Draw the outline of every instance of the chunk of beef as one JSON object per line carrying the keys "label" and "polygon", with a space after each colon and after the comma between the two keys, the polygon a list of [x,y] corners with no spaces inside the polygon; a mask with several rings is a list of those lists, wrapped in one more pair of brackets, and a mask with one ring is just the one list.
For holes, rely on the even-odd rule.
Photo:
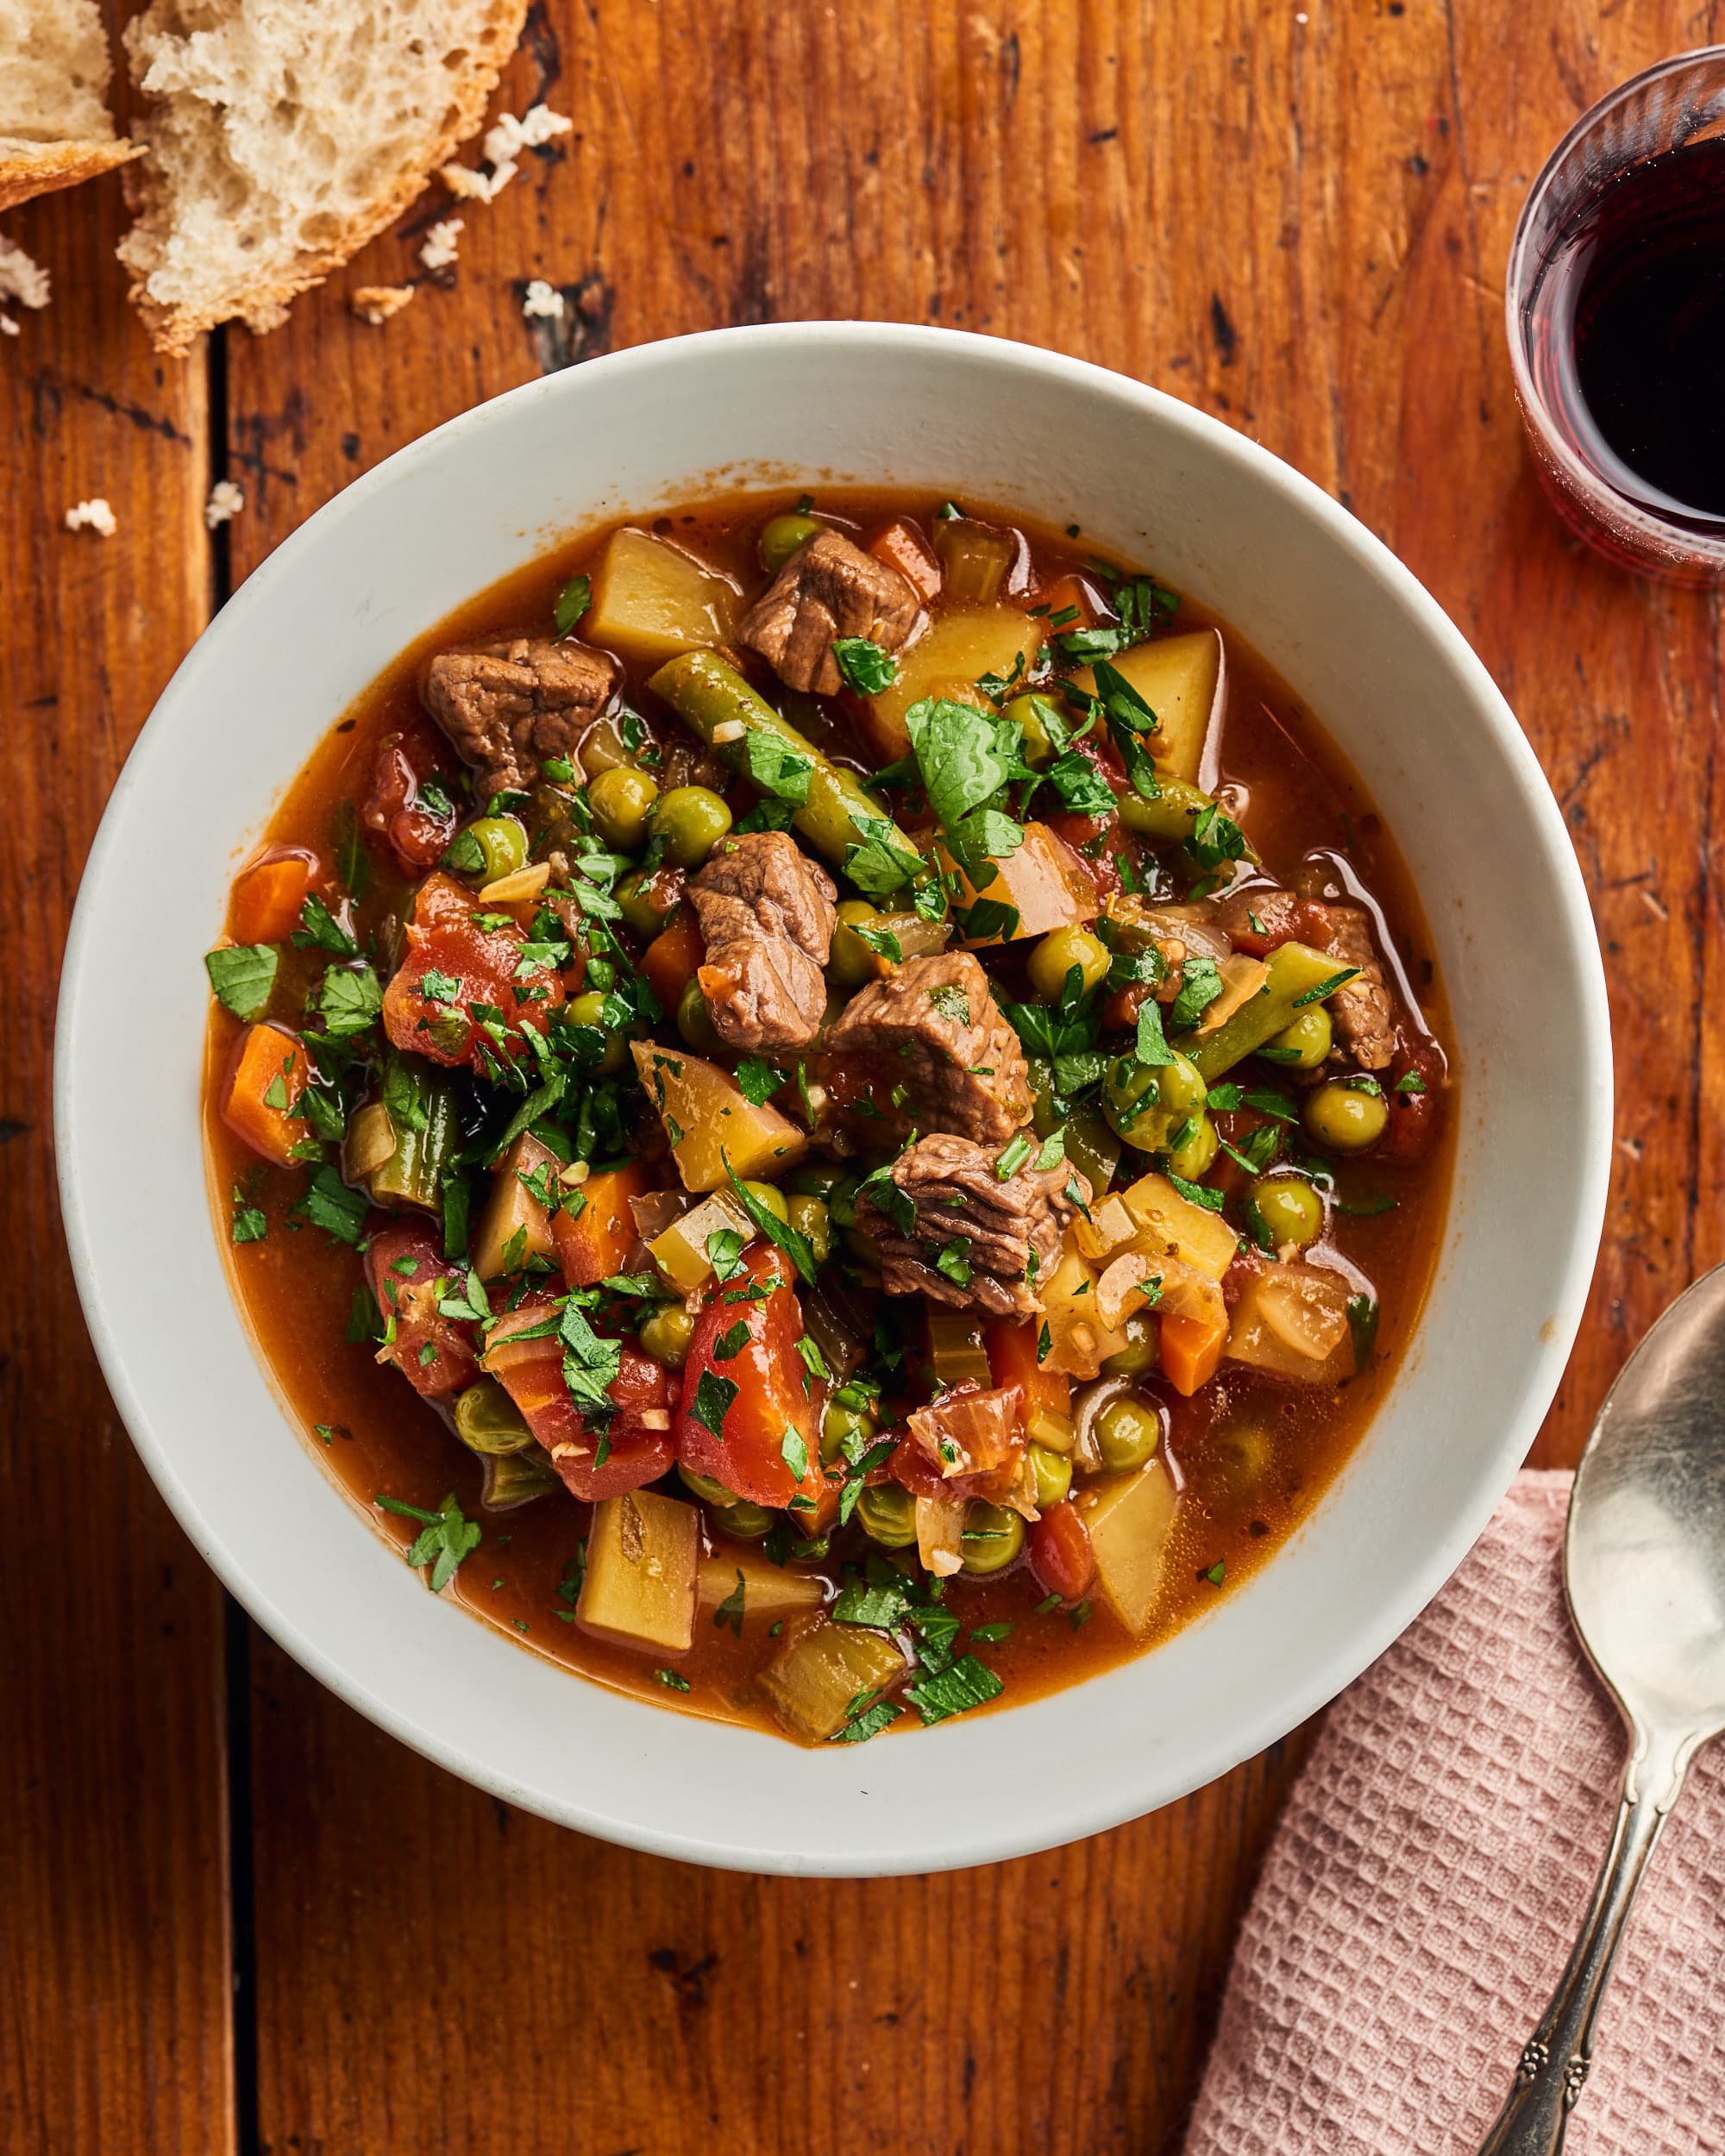
{"label": "chunk of beef", "polygon": [[916,1131],[950,1132],[982,1144],[1002,1145],[1029,1119],[1032,1106],[1026,1063],[1018,1037],[995,1006],[982,968],[969,952],[947,952],[912,958],[856,994],[828,1035],[823,1075],[841,1118],[832,1140],[841,1150],[864,1144],[873,1148]]}
{"label": "chunk of beef", "polygon": [[1362,908],[1330,904],[1326,906],[1330,932],[1322,948],[1345,965],[1358,968],[1358,976],[1332,996],[1329,1004],[1337,1038],[1362,1069],[1376,1071],[1387,1067],[1396,1052],[1395,1001],[1377,952],[1370,918]]}
{"label": "chunk of beef", "polygon": [[825,1008],[826,984],[821,969],[827,961],[835,923],[836,886],[824,869],[803,854],[787,833],[769,831],[738,836],[723,842],[688,887],[706,951],[698,975],[717,1030],[728,1044],[741,1050],[801,1049],[814,1039]]}
{"label": "chunk of beef", "polygon": [[740,640],[765,657],[788,686],[803,692],[831,695],[844,685],[831,645],[837,638],[866,637],[890,652],[901,647],[919,611],[917,593],[896,571],[837,532],[822,531],[792,557],[739,626]]}
{"label": "chunk of beef", "polygon": [[1061,1236],[1090,1193],[1087,1179],[1064,1163],[1045,1171],[1022,1165],[1002,1179],[998,1171],[999,1151],[960,1138],[936,1134],[919,1140],[890,1166],[891,1191],[866,1186],[856,1206],[857,1224],[880,1244],[882,1287],[888,1294],[916,1294],[961,1308],[977,1308],[999,1317],[1028,1316],[1043,1309],[1038,1284],[1055,1269]]}
{"label": "chunk of beef", "polygon": [[539,781],[543,759],[573,756],[580,735],[610,699],[616,680],[615,663],[605,655],[574,642],[519,638],[480,649],[444,652],[432,660],[424,687],[424,702],[474,774],[474,795],[482,804],[499,791],[526,790]]}

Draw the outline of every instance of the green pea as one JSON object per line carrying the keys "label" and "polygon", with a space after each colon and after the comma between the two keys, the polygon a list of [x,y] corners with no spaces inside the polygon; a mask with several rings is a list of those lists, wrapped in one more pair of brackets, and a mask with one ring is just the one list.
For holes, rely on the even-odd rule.
{"label": "green pea", "polygon": [[854,1516],[868,1537],[884,1546],[894,1548],[909,1546],[916,1542],[914,1501],[910,1493],[896,1483],[888,1482],[864,1488],[858,1496]]}
{"label": "green pea", "polygon": [[856,1199],[862,1181],[858,1175],[841,1175],[828,1193],[828,1203],[832,1223],[842,1230],[854,1229],[856,1216]]}
{"label": "green pea", "polygon": [[718,1507],[730,1507],[741,1501],[734,1492],[716,1480],[700,1474],[680,1462],[676,1470],[680,1479],[699,1500]]}
{"label": "green pea", "polygon": [[773,1525],[773,1514],[766,1509],[750,1501],[740,1500],[718,1508],[714,1513],[715,1524],[726,1534],[735,1539],[751,1541],[762,1539],[770,1531]]}
{"label": "green pea", "polygon": [[872,1414],[836,1401],[825,1409],[822,1420],[820,1449],[823,1460],[829,1462],[839,1457],[848,1444],[855,1453],[864,1450],[875,1435],[878,1426]]}
{"label": "green pea", "polygon": [[1017,721],[1021,730],[1023,760],[1033,768],[1042,769],[1054,759],[1055,749],[1044,717],[1051,707],[1055,708],[1057,724],[1063,724],[1052,699],[1027,693],[1013,698],[1005,707],[1005,717]]}
{"label": "green pea", "polygon": [[807,1239],[812,1248],[817,1263],[824,1263],[831,1254],[831,1232],[829,1207],[822,1199],[796,1193],[786,1199],[789,1225]]}
{"label": "green pea", "polygon": [[517,818],[511,816],[481,817],[467,825],[462,837],[476,843],[483,857],[482,868],[465,871],[469,879],[482,887],[525,867],[529,851],[527,830]]}
{"label": "green pea", "polygon": [[834,1189],[844,1178],[843,1171],[834,1166],[816,1166],[800,1167],[787,1178],[789,1188],[793,1192],[825,1200],[830,1200]]}
{"label": "green pea", "polygon": [[1170,1064],[1152,1066],[1141,1063],[1135,1056],[1121,1056],[1107,1069],[1101,1095],[1104,1116],[1118,1137],[1136,1150],[1146,1152],[1165,1151],[1177,1130],[1187,1121],[1201,1114],[1208,1094],[1205,1081],[1189,1058],[1176,1050]]}
{"label": "green pea", "polygon": [[660,798],[651,812],[651,832],[663,841],[666,859],[688,870],[700,866],[731,827],[731,812],[721,796],[706,787],[686,786],[673,788]]}
{"label": "green pea", "polygon": [[1161,1418],[1142,1401],[1130,1395],[1112,1401],[1096,1419],[1095,1437],[1105,1470],[1111,1472],[1122,1472],[1140,1468],[1155,1455],[1162,1436]]}
{"label": "green pea", "polygon": [[711,1014],[711,1010],[698,977],[691,977],[681,993],[675,1015],[676,1029],[687,1045],[699,1055],[709,1057],[721,1053],[725,1046]]}
{"label": "green pea", "polygon": [[565,1007],[565,1020],[573,1026],[598,1031],[605,1035],[605,1046],[596,1069],[599,1075],[612,1075],[622,1069],[627,1059],[626,1037],[606,1019],[605,995],[596,991],[588,991],[571,1000]]}
{"label": "green pea", "polygon": [[781,1222],[788,1224],[789,1216],[787,1201],[783,1194],[772,1183],[756,1180],[744,1180],[743,1188]]}
{"label": "green pea", "polygon": [[864,899],[844,899],[836,908],[837,922],[831,941],[827,968],[831,979],[840,987],[855,990],[877,977],[879,970],[875,954],[854,931],[857,925],[867,927],[881,918],[879,910]]}
{"label": "green pea", "polygon": [[1088,993],[1099,985],[1110,969],[1111,956],[1106,946],[1091,931],[1078,925],[1056,929],[1044,937],[1027,960],[1026,971],[1031,987],[1040,1000],[1051,1004],[1059,1001],[1069,974],[1075,967],[1081,972],[1083,993]]}
{"label": "green pea", "polygon": [[803,511],[781,513],[769,519],[761,531],[757,548],[762,567],[773,576],[798,552],[825,528],[817,519]]}
{"label": "green pea", "polygon": [[681,902],[672,880],[637,870],[624,879],[616,887],[616,895],[624,917],[629,926],[643,940],[652,940],[668,925]]}
{"label": "green pea", "polygon": [[674,1305],[667,1305],[656,1310],[641,1323],[637,1338],[643,1351],[668,1368],[681,1369],[687,1358],[694,1327],[694,1319],[687,1311]]}
{"label": "green pea", "polygon": [[530,1428],[504,1388],[495,1380],[485,1376],[463,1390],[455,1401],[454,1413],[457,1434],[470,1451],[483,1456],[511,1455],[525,1450],[533,1441]]}
{"label": "green pea", "polygon": [[1307,1095],[1301,1116],[1307,1132],[1318,1143],[1337,1152],[1357,1153],[1373,1146],[1383,1134],[1388,1119],[1387,1104],[1376,1081],[1370,1081],[1371,1090],[1358,1081],[1328,1079]]}
{"label": "green pea", "polygon": [[1002,1570],[1014,1561],[1024,1546],[1026,1526],[1020,1514],[975,1500],[968,1506],[961,1534],[963,1570],[973,1575],[988,1575]]}
{"label": "green pea", "polygon": [[1103,1360],[1101,1367],[1104,1375],[1135,1377],[1144,1376],[1157,1365],[1159,1332],[1155,1319],[1141,1311],[1132,1313],[1125,1322],[1127,1345]]}
{"label": "green pea", "polygon": [[1309,1182],[1298,1176],[1285,1175],[1259,1180],[1252,1186],[1248,1204],[1271,1248],[1278,1250],[1290,1244],[1303,1250],[1320,1238],[1324,1225],[1324,1208],[1320,1198]]}
{"label": "green pea", "polygon": [[1195,1125],[1182,1144],[1169,1155],[1169,1166],[1172,1173],[1188,1181],[1195,1181],[1208,1171],[1220,1149],[1219,1137],[1212,1118],[1207,1112],[1197,1119]]}
{"label": "green pea", "polygon": [[1269,1041],[1264,1051],[1270,1060],[1286,1068],[1312,1069],[1322,1063],[1331,1050],[1333,1030],[1330,1012],[1321,1003],[1304,1009],[1289,1026]]}
{"label": "green pea", "polygon": [[658,786],[649,774],[630,766],[617,766],[599,773],[588,787],[588,802],[595,826],[606,844],[620,851],[636,851],[645,841],[651,814],[658,798]]}
{"label": "green pea", "polygon": [[1057,1452],[1034,1442],[1029,1448],[1038,1507],[1044,1510],[1062,1501],[1069,1494],[1072,1478],[1071,1461]]}

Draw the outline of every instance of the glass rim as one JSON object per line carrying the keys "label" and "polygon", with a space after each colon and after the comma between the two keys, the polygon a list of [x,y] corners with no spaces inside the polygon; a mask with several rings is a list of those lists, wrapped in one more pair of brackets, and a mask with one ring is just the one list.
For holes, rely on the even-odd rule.
{"label": "glass rim", "polygon": [[1715,44],[1667,57],[1622,82],[1580,115],[1550,152],[1529,188],[1516,222],[1507,264],[1504,294],[1505,326],[1516,398],[1537,429],[1539,454],[1559,469],[1565,483],[1620,528],[1667,554],[1678,543],[1687,559],[1725,567],[1725,535],[1713,537],[1663,518],[1615,489],[1571,444],[1535,382],[1521,325],[1521,301],[1531,273],[1540,266],[1528,259],[1534,250],[1531,228],[1566,158],[1620,105],[1656,82],[1708,63],[1725,66],[1725,44]]}

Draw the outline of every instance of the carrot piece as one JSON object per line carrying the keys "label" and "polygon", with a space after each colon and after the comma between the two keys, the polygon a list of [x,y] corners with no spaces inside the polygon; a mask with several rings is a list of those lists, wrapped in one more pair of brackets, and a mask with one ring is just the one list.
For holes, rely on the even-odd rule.
{"label": "carrot piece", "polygon": [[301,851],[273,851],[248,865],[235,880],[231,894],[229,932],[235,943],[249,945],[285,941],[298,923],[301,912],[319,867],[314,856]]}
{"label": "carrot piece", "polygon": [[1034,1318],[1022,1320],[1001,1320],[988,1326],[984,1337],[990,1371],[995,1387],[1004,1389],[1017,1386],[1023,1398],[1025,1424],[1028,1430],[1040,1413],[1070,1414],[1071,1403],[1070,1377],[1048,1369],[1037,1357],[1042,1324]]}
{"label": "carrot piece", "polygon": [[685,906],[647,947],[640,966],[667,1016],[673,1016],[689,981],[693,978],[705,956],[705,945],[693,910]]}
{"label": "carrot piece", "polygon": [[613,1171],[589,1176],[580,1188],[586,1203],[574,1218],[561,1207],[552,1215],[551,1230],[558,1262],[569,1287],[589,1287],[618,1272],[640,1236],[628,1200],[647,1194],[652,1180],[645,1163],[636,1160]]}
{"label": "carrot piece", "polygon": [[272,1024],[255,1024],[246,1028],[236,1045],[223,1095],[221,1113],[229,1127],[267,1162],[284,1166],[291,1164],[293,1150],[308,1135],[304,1123],[292,1113],[307,1082],[307,1056],[298,1036]]}
{"label": "carrot piece", "polygon": [[1163,1372],[1178,1392],[1189,1398],[1216,1373],[1229,1327],[1225,1314],[1211,1318],[1159,1313],[1159,1357]]}
{"label": "carrot piece", "polygon": [[[1046,624],[1051,634],[1063,634],[1095,626],[1101,617],[1090,602],[1090,594],[1081,579],[1070,573],[1037,592],[1037,605],[1047,606]],[[1057,617],[1068,616],[1068,610],[1076,609],[1076,614],[1057,621]]]}
{"label": "carrot piece", "polygon": [[866,550],[901,575],[925,605],[938,595],[943,584],[940,565],[915,527],[904,519],[894,519],[867,541]]}

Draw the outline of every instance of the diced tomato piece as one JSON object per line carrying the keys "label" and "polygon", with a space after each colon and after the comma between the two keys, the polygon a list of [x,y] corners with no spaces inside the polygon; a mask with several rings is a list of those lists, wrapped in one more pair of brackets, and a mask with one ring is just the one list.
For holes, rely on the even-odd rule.
{"label": "diced tomato piece", "polygon": [[1095,1560],[1088,1532],[1070,1499],[1049,1508],[1028,1529],[1030,1569],[1047,1593],[1057,1595],[1070,1604],[1081,1599],[1095,1576]]}
{"label": "diced tomato piece", "polygon": [[1216,1373],[1229,1328],[1226,1313],[1177,1315],[1164,1310],[1159,1313],[1158,1357],[1162,1371],[1178,1392],[1190,1397]]}
{"label": "diced tomato piece", "polygon": [[1019,1389],[1026,1428],[1037,1415],[1044,1412],[1064,1415],[1070,1412],[1070,1382],[1069,1376],[1049,1369],[1037,1358],[1042,1321],[1033,1318],[1019,1320],[1000,1320],[987,1327],[984,1338],[991,1373],[997,1388]]}
{"label": "diced tomato piece", "polygon": [[1334,928],[1327,907],[1320,901],[1303,899],[1292,892],[1278,889],[1250,888],[1227,898],[1217,918],[1239,952],[1261,958],[1289,940],[1307,943],[1320,950],[1326,947]]}
{"label": "diced tomato piece", "polygon": [[464,1292],[460,1276],[453,1272],[432,1232],[423,1224],[380,1225],[371,1235],[364,1262],[367,1282],[386,1320],[393,1319],[393,1334],[379,1357],[395,1365],[421,1395],[432,1398],[449,1395],[471,1384],[479,1375],[474,1325],[441,1315],[439,1302]]}
{"label": "diced tomato piece", "polygon": [[1372,1156],[1378,1162],[1409,1163],[1423,1156],[1435,1139],[1442,1122],[1446,1061],[1434,1042],[1403,1029],[1398,1032],[1396,1055],[1380,1078],[1389,1114],[1387,1127]]}
{"label": "diced tomato piece", "polygon": [[272,848],[240,873],[234,885],[230,899],[229,931],[235,943],[247,945],[285,942],[299,922],[301,910],[320,869],[316,856],[304,849]]}
{"label": "diced tomato piece", "polygon": [[563,1344],[555,1332],[531,1339],[517,1338],[558,1317],[550,1298],[536,1295],[499,1320],[490,1337],[484,1365],[502,1383],[574,1496],[592,1503],[658,1480],[674,1464],[672,1382],[665,1368],[627,1340],[619,1344],[619,1374],[606,1388],[618,1410],[604,1430],[590,1429],[570,1395],[562,1374]]}
{"label": "diced tomato piece", "polygon": [[943,583],[940,563],[915,526],[904,518],[893,520],[865,542],[865,550],[894,569],[911,586],[922,605],[929,605],[938,593]]}
{"label": "diced tomato piece", "polygon": [[647,947],[641,961],[641,968],[667,1017],[674,1017],[681,998],[705,957],[705,944],[693,910],[687,906],[674,915],[670,923]]}
{"label": "diced tomato piece", "polygon": [[630,1250],[641,1238],[628,1200],[646,1194],[654,1179],[645,1162],[633,1160],[618,1169],[589,1176],[579,1188],[586,1203],[574,1217],[561,1206],[552,1215],[551,1232],[560,1268],[570,1286],[589,1287],[619,1271]]}
{"label": "diced tomato piece", "polygon": [[1154,998],[1154,991],[1149,983],[1132,982],[1110,994],[1104,1000],[1100,1019],[1104,1030],[1131,1030],[1136,1027],[1138,1016],[1145,1004]]}
{"label": "diced tomato piece", "polygon": [[[787,1260],[769,1245],[756,1244],[745,1252],[737,1275],[712,1287],[697,1321],[683,1371],[681,1402],[676,1426],[676,1455],[684,1464],[758,1505],[782,1508],[799,1497],[806,1503],[794,1509],[799,1521],[812,1519],[821,1489],[819,1389],[798,1350],[804,1327]],[[806,1470],[800,1476],[784,1457],[787,1431],[806,1453]],[[765,1294],[748,1299],[756,1287]]]}
{"label": "diced tomato piece", "polygon": [[309,1077],[307,1054],[298,1035],[271,1023],[248,1025],[237,1040],[224,1084],[220,1112],[229,1127],[267,1162],[285,1166],[292,1163],[294,1148],[308,1136],[306,1125],[292,1113]]}
{"label": "diced tomato piece", "polygon": [[454,836],[457,820],[454,809],[429,808],[421,799],[419,777],[402,747],[402,735],[392,732],[380,742],[374,760],[372,787],[361,814],[363,825],[386,837],[406,868],[423,870],[439,861]]}
{"label": "diced tomato piece", "polygon": [[[511,1062],[522,1048],[521,1028],[545,1031],[548,1013],[564,1001],[564,988],[555,970],[537,966],[518,979],[524,939],[514,925],[480,929],[474,918],[478,902],[473,894],[449,875],[437,871],[421,883],[406,933],[406,952],[384,996],[384,1022],[395,1046],[447,1066],[467,1064],[484,1070],[487,1056],[500,1064]],[[504,1029],[502,1040],[488,1026]]]}

